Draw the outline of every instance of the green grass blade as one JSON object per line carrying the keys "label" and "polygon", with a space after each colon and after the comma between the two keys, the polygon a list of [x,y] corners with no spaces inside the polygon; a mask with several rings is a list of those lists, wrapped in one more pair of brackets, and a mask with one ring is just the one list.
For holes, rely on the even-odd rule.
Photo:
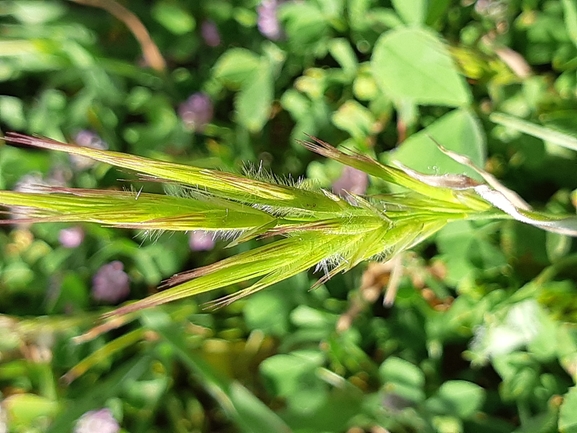
{"label": "green grass blade", "polygon": [[244,433],[262,433],[266,432],[285,433],[291,433],[291,430],[282,419],[239,382],[226,377],[218,372],[200,356],[191,351],[189,346],[182,336],[184,334],[166,317],[164,321],[162,317],[151,320],[144,316],[144,324],[159,335],[162,341],[169,344],[176,355],[191,372],[201,381],[203,386],[231,419],[233,419]]}
{"label": "green grass blade", "polygon": [[102,362],[109,361],[112,356],[126,348],[134,345],[145,337],[145,329],[139,328],[121,336],[107,343],[80,361],[65,374],[60,378],[68,385],[87,371]]}
{"label": "green grass blade", "polygon": [[543,140],[572,150],[577,151],[577,137],[572,136],[561,132],[526,121],[522,119],[501,113],[494,113],[489,116],[490,120],[501,125],[514,129],[526,134],[539,138]]}

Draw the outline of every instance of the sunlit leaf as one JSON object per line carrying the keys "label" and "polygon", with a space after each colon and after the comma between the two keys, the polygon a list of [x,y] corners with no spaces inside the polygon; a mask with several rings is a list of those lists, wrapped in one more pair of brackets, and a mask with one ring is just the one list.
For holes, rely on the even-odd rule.
{"label": "sunlit leaf", "polygon": [[565,433],[573,433],[577,432],[577,387],[571,387],[568,392],[564,395],[564,399],[560,409],[558,427],[560,432]]}
{"label": "sunlit leaf", "polygon": [[397,12],[403,19],[407,24],[422,24],[425,20],[427,12],[428,0],[393,0],[392,2]]}
{"label": "sunlit leaf", "polygon": [[405,27],[395,29],[383,34],[376,43],[371,62],[374,77],[378,85],[395,100],[411,99],[415,104],[458,106],[467,105],[471,99],[471,94],[465,83],[464,78],[460,76],[443,42],[432,32],[417,27]]}
{"label": "sunlit leaf", "polygon": [[542,139],[545,141],[573,150],[577,151],[577,137],[572,136],[562,132],[558,131],[512,116],[501,113],[494,113],[489,116],[491,121],[519,131],[526,134]]}
{"label": "sunlit leaf", "polygon": [[451,173],[464,174],[475,178],[476,172],[453,160],[442,152],[436,144],[430,137],[432,137],[444,147],[462,155],[468,156],[475,165],[480,167],[484,165],[486,150],[484,133],[481,128],[478,118],[469,110],[460,109],[452,111],[431,124],[425,129],[411,136],[390,153],[390,158],[422,173],[431,174],[447,174]]}

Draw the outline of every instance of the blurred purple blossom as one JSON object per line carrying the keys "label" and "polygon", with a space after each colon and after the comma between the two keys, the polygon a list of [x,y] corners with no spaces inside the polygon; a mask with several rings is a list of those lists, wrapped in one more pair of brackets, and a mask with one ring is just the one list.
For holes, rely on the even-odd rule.
{"label": "blurred purple blossom", "polygon": [[198,132],[202,132],[207,124],[212,120],[213,114],[213,105],[209,96],[201,92],[193,94],[178,107],[178,114],[186,126],[191,130]]}
{"label": "blurred purple blossom", "polygon": [[102,301],[108,303],[116,303],[124,299],[129,295],[130,289],[130,283],[128,274],[123,270],[124,266],[122,262],[118,261],[114,261],[102,266],[93,277],[92,292],[93,298],[98,301]]}
{"label": "blurred purple blossom", "polygon": [[218,47],[221,43],[221,38],[219,33],[218,28],[215,23],[211,20],[203,20],[201,27],[201,34],[204,41],[208,46],[213,47]]}
{"label": "blurred purple blossom", "polygon": [[120,427],[118,423],[112,415],[111,411],[107,408],[98,410],[86,412],[77,422],[73,432],[76,433],[116,433],[120,431]]}
{"label": "blurred purple blossom", "polygon": [[[33,173],[22,176],[15,185],[13,189],[18,192],[35,193],[45,192],[46,188],[52,186],[64,186],[65,184],[64,180],[56,173],[58,177],[50,178],[47,180],[38,173]],[[15,220],[28,218],[30,216],[30,212],[29,208],[18,206],[11,206],[10,209],[11,219]],[[17,221],[14,223],[24,226],[24,227],[29,225],[29,223],[18,223]]]}
{"label": "blurred purple blossom", "polygon": [[411,401],[408,400],[398,395],[393,392],[387,392],[384,396],[382,400],[382,405],[388,410],[394,413],[398,413],[407,408],[412,406]]}
{"label": "blurred purple blossom", "polygon": [[257,7],[258,19],[257,23],[259,31],[266,37],[272,40],[278,40],[284,35],[277,15],[279,3],[279,0],[262,0],[259,6]]}
{"label": "blurred purple blossom", "polygon": [[59,235],[59,242],[66,248],[75,248],[79,246],[83,242],[84,238],[84,232],[82,228],[78,226],[67,228],[60,230]]}
{"label": "blurred purple blossom", "polygon": [[341,194],[345,191],[355,194],[361,195],[365,193],[368,186],[368,175],[364,172],[346,165],[341,175],[333,184],[333,192],[337,194]]}
{"label": "blurred purple blossom", "polygon": [[505,19],[507,12],[508,7],[506,2],[499,0],[476,0],[474,8],[479,15],[484,16],[496,22]]}
{"label": "blurred purple blossom", "polygon": [[[107,143],[102,140],[96,133],[88,130],[81,130],[74,136],[74,142],[80,146],[96,149],[104,150],[108,148]],[[69,155],[71,161],[74,168],[79,171],[84,170],[94,165],[94,161],[91,159],[86,157],[75,155]]]}
{"label": "blurred purple blossom", "polygon": [[189,239],[189,246],[192,251],[208,251],[213,249],[215,245],[214,237],[208,232],[201,230],[196,230],[191,233]]}
{"label": "blurred purple blossom", "polygon": [[40,192],[44,187],[49,186],[49,183],[45,181],[41,175],[37,173],[23,175],[18,181],[14,187],[14,191],[21,192],[28,192],[26,193],[35,192]]}

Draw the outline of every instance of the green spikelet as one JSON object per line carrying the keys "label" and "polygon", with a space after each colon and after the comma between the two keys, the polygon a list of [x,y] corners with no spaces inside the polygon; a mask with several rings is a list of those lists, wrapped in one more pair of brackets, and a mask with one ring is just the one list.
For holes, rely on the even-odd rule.
{"label": "green spikelet", "polygon": [[[249,280],[257,280],[250,286],[216,303],[223,304],[253,293],[315,266],[325,272],[317,284],[322,283],[337,273],[347,271],[361,262],[375,258],[386,260],[424,240],[450,222],[461,219],[512,218],[549,230],[572,235],[577,235],[576,218],[562,218],[539,214],[516,200],[516,196],[480,169],[476,169],[486,180],[487,184],[462,176],[426,176],[403,167],[398,168],[384,165],[368,157],[350,152],[343,152],[317,139],[303,143],[310,150],[407,189],[405,193],[367,198],[352,194],[340,197],[321,189],[304,188],[302,183],[286,185],[218,171],[165,162],[109,151],[80,147],[47,139],[9,133],[5,141],[83,156],[137,172],[145,179],[175,183],[184,187],[188,193],[179,196],[139,193],[46,187],[35,193],[0,191],[0,204],[24,210],[28,222],[93,222],[109,226],[151,230],[205,230],[233,234],[236,244],[257,237],[274,239],[262,246],[201,268],[173,276],[160,287],[165,290],[107,313],[105,317],[111,318]],[[446,151],[453,158],[466,165],[471,165],[465,158]]]}

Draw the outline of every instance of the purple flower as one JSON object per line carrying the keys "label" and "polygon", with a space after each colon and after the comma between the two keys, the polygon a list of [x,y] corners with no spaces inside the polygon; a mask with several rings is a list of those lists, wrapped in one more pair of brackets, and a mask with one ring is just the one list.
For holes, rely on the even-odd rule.
{"label": "purple flower", "polygon": [[[107,143],[102,140],[96,133],[88,130],[81,130],[74,136],[74,142],[80,146],[85,147],[102,150],[107,149],[108,147]],[[95,162],[91,159],[86,157],[75,155],[69,155],[71,161],[74,168],[79,171],[84,170],[92,166]]]}
{"label": "purple flower", "polygon": [[75,248],[79,246],[82,242],[84,238],[84,232],[82,228],[78,226],[74,226],[76,227],[72,227],[60,230],[59,235],[59,242],[66,248]]}
{"label": "purple flower", "polygon": [[394,413],[398,413],[404,409],[412,406],[411,401],[408,400],[398,395],[393,392],[387,392],[384,396],[382,402],[383,407],[390,411]]}
{"label": "purple flower", "polygon": [[77,422],[73,432],[76,433],[116,433],[120,431],[120,427],[118,423],[112,415],[111,411],[107,408],[98,410],[86,412]]}
{"label": "purple flower", "polygon": [[361,195],[365,193],[368,186],[368,175],[364,172],[352,167],[346,166],[341,174],[340,178],[335,181],[332,188],[334,193],[341,194],[345,191],[355,194]]}
{"label": "purple flower", "polygon": [[497,22],[505,19],[507,12],[507,3],[500,0],[476,0],[474,8],[479,15],[484,16]]}
{"label": "purple flower", "polygon": [[44,188],[50,185],[47,181],[45,181],[41,175],[37,173],[32,174],[28,174],[21,177],[14,187],[14,191],[23,192],[29,193],[42,192]]}
{"label": "purple flower", "polygon": [[262,0],[257,9],[258,16],[257,25],[259,30],[263,35],[272,40],[278,40],[284,35],[277,16],[279,2],[276,0]]}
{"label": "purple flower", "polygon": [[218,29],[216,25],[213,21],[209,20],[203,20],[201,27],[201,35],[204,41],[208,46],[213,47],[218,47],[221,43],[221,38]]}
{"label": "purple flower", "polygon": [[126,298],[129,294],[130,290],[129,277],[123,270],[124,267],[122,262],[118,261],[114,261],[102,266],[93,277],[92,286],[92,295],[95,300],[110,303],[116,303]]}
{"label": "purple flower", "polygon": [[214,239],[211,234],[205,231],[201,230],[191,232],[189,239],[189,246],[192,251],[208,251],[213,249],[215,245]]}
{"label": "purple flower", "polygon": [[188,129],[198,132],[202,132],[207,124],[212,120],[213,114],[213,105],[209,96],[200,92],[193,94],[184,102],[178,107],[178,114]]}

